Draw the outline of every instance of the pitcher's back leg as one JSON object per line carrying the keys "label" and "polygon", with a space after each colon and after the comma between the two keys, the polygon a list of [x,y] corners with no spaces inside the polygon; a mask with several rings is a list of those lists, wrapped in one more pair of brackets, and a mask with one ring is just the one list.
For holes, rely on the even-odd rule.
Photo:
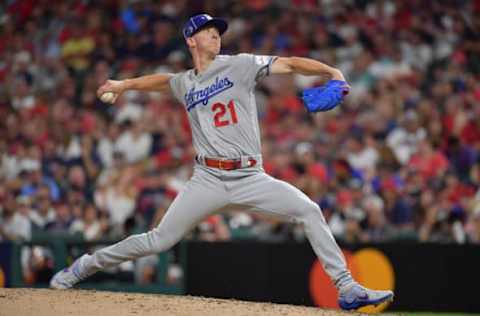
{"label": "pitcher's back leg", "polygon": [[[202,169],[196,167],[194,174],[172,203],[158,226],[149,232],[131,236],[117,243],[99,250],[90,255],[85,255],[75,262],[71,268],[75,268],[76,276],[71,278],[64,277],[61,281],[66,284],[65,279],[76,281],[66,283],[75,283],[100,270],[115,266],[123,262],[141,257],[158,253],[167,250],[177,243],[193,226],[207,216],[223,208],[229,202],[223,184],[218,179]],[[62,277],[62,271],[55,276]],[[64,274],[70,272],[65,270]]]}

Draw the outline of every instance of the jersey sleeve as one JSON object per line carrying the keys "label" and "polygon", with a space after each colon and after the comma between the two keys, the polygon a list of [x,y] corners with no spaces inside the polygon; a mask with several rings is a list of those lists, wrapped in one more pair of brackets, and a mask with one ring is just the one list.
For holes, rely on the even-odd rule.
{"label": "jersey sleeve", "polygon": [[249,85],[253,87],[259,80],[270,74],[270,70],[272,63],[279,57],[275,56],[262,55],[244,54],[239,54],[239,69],[241,69],[243,73],[242,77],[246,82]]}
{"label": "jersey sleeve", "polygon": [[184,93],[183,90],[183,86],[182,79],[183,73],[172,74],[172,76],[169,80],[169,83],[171,91],[173,95],[179,102],[183,104],[185,101],[182,97]]}

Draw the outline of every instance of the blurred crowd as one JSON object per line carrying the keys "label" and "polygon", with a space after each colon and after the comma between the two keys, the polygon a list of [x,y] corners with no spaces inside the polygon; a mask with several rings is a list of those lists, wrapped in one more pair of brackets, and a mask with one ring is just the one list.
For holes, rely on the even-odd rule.
{"label": "blurred crowd", "polygon": [[[353,89],[342,106],[327,113],[308,115],[298,96],[302,89],[324,83],[326,78],[295,76],[268,77],[259,84],[256,95],[262,134],[265,171],[298,187],[320,205],[335,237],[347,242],[381,242],[400,239],[480,244],[480,1],[302,0],[185,1],[84,0],[61,1],[53,5],[47,0],[7,0],[0,10],[0,239],[27,240],[39,233],[77,234],[90,241],[108,236],[116,238],[155,227],[173,199],[191,175],[194,155],[188,123],[183,106],[167,94],[127,92],[112,107],[96,99],[96,89],[108,78],[121,79],[161,72],[180,72],[192,66],[181,32],[182,23],[191,15],[202,12],[227,18],[231,26],[222,39],[224,54],[246,52],[269,55],[310,57],[341,69]],[[305,239],[302,229],[294,224],[245,212],[231,212],[206,218],[189,234],[189,238],[211,241],[250,238],[280,241]]]}

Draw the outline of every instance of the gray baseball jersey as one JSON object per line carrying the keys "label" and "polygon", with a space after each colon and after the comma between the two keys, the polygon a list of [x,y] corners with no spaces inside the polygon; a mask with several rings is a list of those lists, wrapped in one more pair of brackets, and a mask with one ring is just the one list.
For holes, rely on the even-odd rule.
{"label": "gray baseball jersey", "polygon": [[[133,259],[167,250],[180,240],[194,225],[212,213],[228,210],[251,210],[288,218],[303,225],[306,235],[328,274],[339,288],[346,286],[353,281],[342,254],[333,237],[318,205],[291,184],[274,178],[265,173],[260,166],[229,171],[207,167],[197,162],[194,167],[194,174],[172,203],[158,226],[147,233],[131,236],[118,243],[95,252],[92,256],[87,256],[82,261],[80,274],[85,277],[99,270],[117,265],[124,261]],[[257,80],[268,74],[275,57],[242,54],[234,56],[218,56],[201,75],[191,70],[174,75],[170,81],[171,88],[176,98],[184,103],[191,125],[194,147],[199,155],[207,157],[237,158],[244,156],[261,156],[260,137],[254,93],[254,87]]]}
{"label": "gray baseball jersey", "polygon": [[261,151],[260,134],[254,93],[255,83],[264,76],[269,74],[270,66],[276,57],[270,56],[259,56],[248,54],[240,54],[233,56],[221,55],[217,56],[203,73],[197,75],[193,69],[174,75],[170,81],[170,86],[174,96],[186,107],[191,128],[194,147],[198,155],[210,157],[237,158],[250,155],[260,155]]}

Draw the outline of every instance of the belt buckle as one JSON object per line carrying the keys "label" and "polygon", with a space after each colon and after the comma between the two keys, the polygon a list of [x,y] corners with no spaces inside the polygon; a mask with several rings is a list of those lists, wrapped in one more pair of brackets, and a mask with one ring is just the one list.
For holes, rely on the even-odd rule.
{"label": "belt buckle", "polygon": [[225,169],[224,165],[224,161],[226,161],[226,159],[224,158],[222,158],[218,160],[218,168],[221,170],[228,170],[226,169]]}

